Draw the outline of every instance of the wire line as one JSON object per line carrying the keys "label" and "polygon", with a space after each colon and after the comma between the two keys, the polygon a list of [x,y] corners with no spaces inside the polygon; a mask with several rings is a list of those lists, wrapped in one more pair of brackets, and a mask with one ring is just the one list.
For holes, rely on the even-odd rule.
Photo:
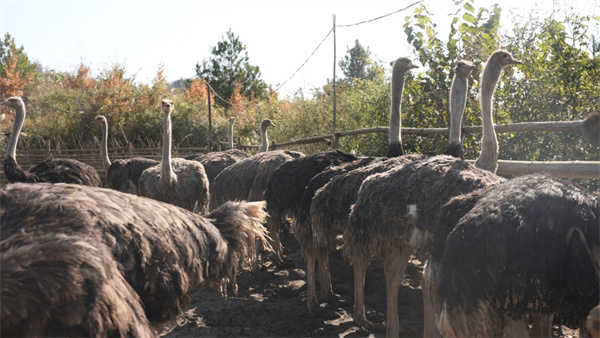
{"label": "wire line", "polygon": [[342,25],[336,26],[339,27],[349,27],[371,22],[384,18],[391,15],[405,10],[415,5],[424,1],[425,0],[422,0],[415,2],[403,8],[387,14],[368,20],[367,20],[352,24]]}
{"label": "wire line", "polygon": [[344,25],[337,25],[331,28],[325,37],[310,55],[298,69],[286,80],[275,89],[276,92],[297,74],[305,65],[312,57],[321,46],[324,42],[334,30],[337,27],[343,27],[341,28],[349,27],[371,22],[387,17],[391,15],[405,10],[411,7],[424,1],[425,0],[420,0],[413,3],[403,8],[387,14],[368,20],[362,21],[357,23]]}
{"label": "wire line", "polygon": [[290,77],[276,88],[275,91],[277,91],[291,79],[297,74],[312,57],[315,53],[329,36],[334,29],[332,27],[325,37],[319,44],[316,48],[305,61]]}

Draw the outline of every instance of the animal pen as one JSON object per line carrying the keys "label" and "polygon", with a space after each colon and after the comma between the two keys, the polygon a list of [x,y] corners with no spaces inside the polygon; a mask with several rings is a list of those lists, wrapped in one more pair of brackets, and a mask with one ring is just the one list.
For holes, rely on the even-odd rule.
{"label": "animal pen", "polygon": [[[569,178],[600,179],[600,161],[584,161],[580,160],[564,161],[539,161],[517,160],[500,160],[498,162],[497,174],[516,176],[538,172],[547,172],[558,177]],[[76,159],[94,167],[104,180],[105,175],[98,148],[88,149],[48,149],[20,150],[18,160],[20,165],[27,169],[45,159],[53,157],[62,157]],[[499,125],[495,125],[495,133],[542,132],[580,132],[583,121],[549,121],[545,122],[527,122]],[[285,148],[293,150],[294,146],[316,143],[337,144],[339,138],[350,136],[373,133],[388,133],[389,127],[376,127],[358,130],[343,131],[280,143],[272,141],[268,148],[272,150]],[[111,158],[116,159],[138,156],[160,160],[162,148],[140,148],[124,147],[108,149]],[[425,136],[448,135],[448,128],[402,128],[401,133]],[[208,152],[208,148],[194,147],[187,148],[173,148],[173,157],[182,157],[194,153],[203,153]],[[481,133],[481,126],[463,126],[461,133],[466,134]],[[259,148],[255,145],[244,145],[239,142],[233,145],[236,148],[255,151]],[[0,168],[0,186],[6,185],[3,164]],[[214,142],[218,147],[227,145],[227,142]],[[5,150],[0,150],[0,156],[3,162],[5,155]],[[474,161],[467,158],[468,163]]]}

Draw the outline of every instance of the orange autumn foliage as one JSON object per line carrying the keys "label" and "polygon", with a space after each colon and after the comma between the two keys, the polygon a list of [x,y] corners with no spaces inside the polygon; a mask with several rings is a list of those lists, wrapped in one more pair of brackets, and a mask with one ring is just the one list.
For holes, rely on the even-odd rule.
{"label": "orange autumn foliage", "polygon": [[6,77],[0,78],[0,86],[2,89],[2,93],[3,99],[13,96],[23,96],[24,94],[23,89],[27,86],[33,83],[33,75],[30,74],[25,76],[21,76],[19,71],[17,68],[18,55],[12,54],[6,60],[5,71],[6,69]]}
{"label": "orange autumn foliage", "polygon": [[88,90],[92,88],[96,85],[96,81],[90,76],[90,68],[82,64],[81,64],[77,72],[77,75],[74,77],[67,75],[64,76],[63,86],[68,88],[77,89]]}
{"label": "orange autumn foliage", "polygon": [[[202,78],[198,77],[192,81],[189,87],[185,93],[185,97],[190,100],[199,102],[201,101],[203,102],[207,100],[207,87],[206,83]],[[215,94],[211,93],[211,102],[214,102],[214,95]]]}

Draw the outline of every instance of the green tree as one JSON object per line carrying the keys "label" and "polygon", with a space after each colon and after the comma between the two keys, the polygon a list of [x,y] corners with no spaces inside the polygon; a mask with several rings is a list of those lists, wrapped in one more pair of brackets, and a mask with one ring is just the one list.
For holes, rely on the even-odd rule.
{"label": "green tree", "polygon": [[[0,77],[11,83],[6,87],[17,86],[20,86],[14,82],[22,82],[27,86],[36,82],[38,64],[30,61],[28,56],[25,54],[23,46],[17,47],[13,37],[7,32],[2,40],[0,37]],[[19,91],[24,88],[17,88]]]}
{"label": "green tree", "polygon": [[[469,79],[471,83],[463,125],[479,125],[481,117],[478,99],[478,87],[480,74],[483,68],[481,65],[492,52],[497,49],[500,41],[499,31],[501,10],[496,4],[491,8],[476,8],[473,0],[455,1],[457,8],[456,16],[452,20],[448,40],[444,42],[438,36],[436,25],[431,19],[431,14],[423,4],[416,7],[413,15],[406,17],[404,27],[407,38],[425,69],[419,73],[415,71],[408,75],[405,89],[405,101],[410,100],[410,104],[403,104],[403,125],[410,126],[445,127],[449,126],[448,115],[448,94],[450,89],[453,69],[457,61],[461,59],[471,60],[478,66]],[[443,152],[447,143],[446,138],[430,138],[418,137],[414,143],[414,149],[407,144],[406,149],[426,154],[437,154]],[[466,158],[477,157],[480,135],[473,134],[464,136]],[[416,74],[414,81],[408,80]],[[407,138],[408,143],[412,140]]]}
{"label": "green tree", "polygon": [[381,71],[381,67],[374,62],[370,57],[370,52],[368,46],[366,49],[360,44],[358,40],[355,40],[355,45],[351,48],[347,48],[347,54],[340,60],[338,64],[345,76],[344,82],[345,82],[351,85],[356,84],[359,79],[361,81],[374,79]]}
{"label": "green tree", "polygon": [[221,99],[217,99],[217,104],[225,107],[229,107],[229,100],[234,91],[238,81],[241,86],[240,91],[245,97],[252,98],[265,98],[267,94],[267,85],[264,81],[260,79],[260,67],[249,64],[249,58],[246,47],[234,33],[230,29],[222,40],[211,50],[212,56],[207,60],[203,60],[202,64],[198,63],[196,66],[196,74],[206,80],[215,91]]}

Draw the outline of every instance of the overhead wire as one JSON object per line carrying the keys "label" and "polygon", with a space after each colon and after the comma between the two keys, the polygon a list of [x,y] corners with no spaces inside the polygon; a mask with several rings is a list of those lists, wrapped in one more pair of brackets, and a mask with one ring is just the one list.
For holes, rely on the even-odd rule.
{"label": "overhead wire", "polygon": [[337,25],[331,28],[325,37],[299,68],[286,80],[274,90],[277,91],[297,74],[306,64],[313,56],[323,43],[331,34],[335,28],[340,27],[344,28],[363,24],[372,22],[378,20],[382,19],[389,16],[405,10],[420,3],[425,0],[419,0],[403,8],[381,16],[372,19],[359,22],[352,24],[341,25]]}
{"label": "overhead wire", "polygon": [[325,37],[319,44],[316,48],[309,56],[299,68],[285,81],[276,88],[275,91],[277,91],[291,79],[297,74],[312,57],[315,53],[329,36],[334,29],[335,28],[331,28]]}

